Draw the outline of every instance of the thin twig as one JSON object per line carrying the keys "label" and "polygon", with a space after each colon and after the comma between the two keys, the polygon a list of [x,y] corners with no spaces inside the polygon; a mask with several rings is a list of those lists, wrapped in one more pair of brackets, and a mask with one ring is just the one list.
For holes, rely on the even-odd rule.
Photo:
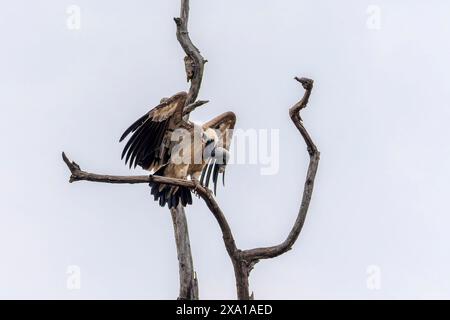
{"label": "thin twig", "polygon": [[186,115],[190,114],[193,111],[199,107],[208,103],[210,102],[207,100],[197,100],[197,101],[188,105],[184,108],[183,114]]}

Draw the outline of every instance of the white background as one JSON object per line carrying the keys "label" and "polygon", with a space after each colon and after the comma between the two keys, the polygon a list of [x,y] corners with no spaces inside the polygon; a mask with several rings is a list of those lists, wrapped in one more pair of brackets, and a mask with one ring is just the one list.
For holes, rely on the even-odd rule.
{"label": "white background", "polygon": [[[257,264],[251,276],[251,289],[260,299],[365,298],[450,298],[449,205],[448,201],[450,113],[449,72],[449,3],[445,1],[340,1],[192,0],[190,33],[208,61],[200,99],[210,99],[212,103],[191,115],[193,120],[204,121],[230,109],[237,114],[239,129],[280,129],[280,172],[274,176],[262,176],[258,165],[232,165],[227,172],[227,187],[218,189],[218,199],[232,226],[239,248],[276,244],[284,239],[297,214],[308,159],[303,143],[288,116],[288,109],[304,92],[292,77],[305,76],[315,79],[315,90],[303,117],[322,154],[315,192],[304,229],[293,250],[279,258]],[[184,74],[183,53],[176,40],[173,17],[178,15],[179,0],[129,1],[0,1],[0,157],[0,298],[105,298],[174,299],[178,292],[178,269],[170,213],[153,202],[145,185],[126,186],[86,183],[68,184],[68,172],[59,154],[64,150],[86,170],[115,174],[130,174],[120,159],[122,146],[117,141],[124,129],[163,98],[188,87]],[[204,204],[197,200],[188,212],[192,248],[202,298],[235,298],[235,287],[232,266],[224,248],[218,226]],[[81,29],[76,31],[66,28],[67,6],[74,4],[81,8]],[[81,267],[81,290],[66,289],[67,269],[71,264]],[[381,271],[381,290],[370,290],[366,284],[369,265],[378,265]],[[367,27],[369,4],[381,8],[381,30],[374,30]]]}

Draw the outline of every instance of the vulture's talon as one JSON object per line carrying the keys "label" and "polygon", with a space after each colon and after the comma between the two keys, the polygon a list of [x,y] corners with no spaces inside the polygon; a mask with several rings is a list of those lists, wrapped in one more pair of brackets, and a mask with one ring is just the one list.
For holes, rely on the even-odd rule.
{"label": "vulture's talon", "polygon": [[192,179],[192,181],[195,187],[194,186],[194,190],[193,188],[192,191],[196,197],[200,198],[200,196],[198,192],[199,187],[201,187],[201,183],[196,179],[194,179],[196,178]]}

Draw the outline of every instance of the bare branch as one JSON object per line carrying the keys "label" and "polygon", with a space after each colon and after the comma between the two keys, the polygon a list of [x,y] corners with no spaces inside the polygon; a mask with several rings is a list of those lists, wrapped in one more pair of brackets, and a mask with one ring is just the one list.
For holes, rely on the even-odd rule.
{"label": "bare branch", "polygon": [[310,156],[310,162],[308,168],[301,204],[297,218],[286,240],[276,246],[247,250],[243,252],[244,259],[248,261],[254,261],[276,257],[290,250],[298,238],[304,224],[313,192],[315,178],[320,158],[320,154],[311,137],[304,126],[300,116],[300,111],[306,107],[313,87],[313,81],[309,79],[303,78],[302,79],[296,78],[297,81],[301,82],[306,91],[302,100],[293,106],[289,111],[290,116],[299,131],[307,146],[307,149]]}
{"label": "bare branch", "polygon": [[181,4],[180,17],[174,19],[177,26],[177,38],[187,57],[185,60],[187,76],[188,81],[191,81],[191,85],[187,101],[187,105],[195,102],[198,96],[202,82],[204,67],[206,61],[202,56],[198,48],[195,46],[190,38],[188,30],[189,14],[190,9],[189,0],[181,0]]}
{"label": "bare branch", "polygon": [[85,181],[115,184],[140,184],[153,182],[162,183],[175,186],[180,186],[187,187],[193,190],[196,186],[192,181],[170,178],[159,176],[148,175],[138,176],[127,176],[105,175],[93,173],[88,172],[81,170],[80,166],[74,162],[70,161],[63,151],[62,156],[64,161],[68,167],[71,173],[70,182]]}
{"label": "bare branch", "polygon": [[204,201],[216,219],[222,232],[226,248],[230,255],[236,256],[238,252],[231,229],[222,211],[214,198],[212,191],[196,182],[190,180],[186,180],[171,178],[160,176],[147,175],[141,176],[125,176],[105,175],[92,173],[82,170],[78,164],[70,161],[63,151],[62,156],[71,173],[70,182],[85,181],[116,184],[140,184],[154,182],[175,186],[179,186],[186,187],[196,192]]}
{"label": "bare branch", "polygon": [[209,103],[209,101],[207,100],[199,100],[186,106],[183,112],[184,115],[188,115],[189,114],[197,108],[205,104]]}
{"label": "bare branch", "polygon": [[235,255],[237,251],[232,233],[227,221],[222,211],[216,201],[211,190],[208,189],[196,182],[189,180],[178,179],[161,176],[146,175],[142,176],[127,176],[105,175],[88,172],[81,169],[80,166],[75,163],[70,161],[64,152],[63,152],[62,156],[71,173],[70,182],[85,181],[116,184],[140,184],[154,182],[175,186],[179,186],[186,187],[194,191],[204,200],[208,207],[214,215],[222,231],[224,239],[227,241],[226,246],[230,253]]}
{"label": "bare branch", "polygon": [[307,106],[313,86],[313,80],[305,78],[294,78],[301,83],[306,90],[302,99],[289,110],[291,119],[299,131],[306,144],[310,159],[301,204],[297,218],[286,240],[277,246],[259,248],[242,251],[237,248],[230,228],[225,216],[215,201],[209,193],[201,194],[203,198],[219,224],[221,228],[225,245],[230,258],[232,261],[235,273],[237,291],[238,299],[245,300],[254,299],[254,294],[249,294],[249,285],[248,278],[251,271],[258,262],[262,259],[267,259],[276,257],[290,250],[298,238],[304,224],[311,199],[314,185],[315,178],[320,158],[320,154],[311,137],[304,126],[299,112]]}
{"label": "bare branch", "polygon": [[[190,5],[189,0],[181,0],[180,17],[174,19],[177,26],[177,38],[186,55],[184,61],[187,80],[192,82],[191,83],[185,108],[186,115],[185,118],[188,119],[190,110],[189,106],[196,102],[202,84],[204,65],[206,62],[191,40],[189,35],[188,28]],[[183,230],[186,232],[180,234],[180,245],[177,244],[177,252],[179,260],[180,278],[180,299],[189,299],[193,300],[198,299],[198,282],[194,273],[192,256],[190,248],[190,242],[184,208],[180,205],[176,209],[171,211],[173,217],[175,214],[179,219],[174,220],[174,229]],[[184,265],[190,265],[190,268],[185,268]],[[182,250],[188,250],[185,252]]]}
{"label": "bare branch", "polygon": [[[171,214],[173,225],[179,263],[180,285],[179,295],[178,299],[185,300],[189,300],[198,299],[198,282],[194,271],[186,216],[182,207],[171,209]],[[85,181],[116,184],[138,184],[154,182],[162,183],[170,185],[187,187],[191,189],[195,189],[197,185],[190,181],[170,178],[159,176],[146,175],[142,176],[116,176],[91,173],[81,170],[80,166],[74,162],[70,161],[63,151],[62,158],[71,172],[70,183],[81,181]],[[209,191],[202,187],[199,193],[205,194]]]}

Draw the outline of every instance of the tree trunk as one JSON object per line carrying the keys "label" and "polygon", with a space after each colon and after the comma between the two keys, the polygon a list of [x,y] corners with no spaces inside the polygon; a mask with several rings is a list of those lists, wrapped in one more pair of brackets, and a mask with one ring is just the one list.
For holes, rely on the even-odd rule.
{"label": "tree trunk", "polygon": [[176,208],[171,208],[171,214],[174,228],[174,232],[177,250],[177,254],[179,263],[179,275],[180,287],[178,300],[199,300],[198,291],[198,285],[196,275],[193,268],[193,260],[191,252],[190,242],[187,221],[185,212],[183,206],[179,206]]}

